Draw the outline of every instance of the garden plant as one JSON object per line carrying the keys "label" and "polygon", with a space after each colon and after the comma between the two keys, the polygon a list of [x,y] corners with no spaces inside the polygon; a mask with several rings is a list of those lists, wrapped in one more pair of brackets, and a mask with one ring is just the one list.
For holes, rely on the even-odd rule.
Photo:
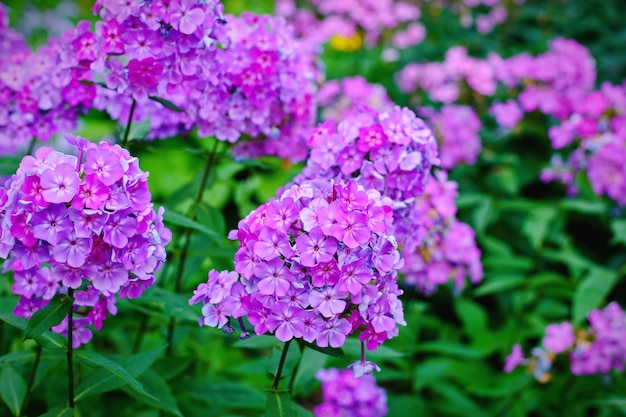
{"label": "garden plant", "polygon": [[0,416],[405,417],[422,416],[626,416],[626,146],[626,4],[616,0],[2,0],[0,13]]}

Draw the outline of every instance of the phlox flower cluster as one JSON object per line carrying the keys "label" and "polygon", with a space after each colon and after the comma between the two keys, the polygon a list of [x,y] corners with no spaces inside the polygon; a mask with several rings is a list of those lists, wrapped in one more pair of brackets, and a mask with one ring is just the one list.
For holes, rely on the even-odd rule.
{"label": "phlox flower cluster", "polygon": [[418,242],[417,249],[408,250],[411,245],[401,250],[404,265],[400,271],[404,279],[404,283],[415,286],[418,291],[427,295],[433,293],[437,287],[451,281],[458,292],[465,286],[465,279],[469,276],[471,283],[476,284],[482,280],[483,274],[480,249],[476,245],[475,234],[472,228],[456,218],[457,183],[448,180],[445,171],[440,171],[429,179],[423,194],[416,199],[414,216],[421,220],[413,238]]}
{"label": "phlox flower cluster", "polygon": [[289,19],[296,29],[298,36],[316,44],[321,44],[326,42],[334,36],[351,37],[362,31],[366,42],[371,45],[375,44],[380,41],[383,31],[390,30],[396,30],[392,40],[393,47],[404,48],[420,43],[425,36],[425,30],[422,24],[417,21],[421,15],[420,8],[408,1],[382,0],[279,0],[276,3],[276,13]]}
{"label": "phlox flower cluster", "polygon": [[424,107],[419,109],[420,115],[424,117],[432,127],[438,140],[442,168],[448,170],[462,163],[473,164],[477,161],[478,157],[482,148],[482,144],[479,133],[482,128],[482,123],[472,107],[465,105],[450,104],[442,106],[438,111],[431,108]]}
{"label": "phlox flower cluster", "polygon": [[202,83],[201,76],[213,70],[202,62],[214,62],[217,39],[221,32],[224,20],[220,1],[177,0],[173,1],[158,0],[152,1],[131,0],[123,2],[116,0],[98,0],[92,10],[100,16],[93,29],[89,21],[82,21],[62,36],[65,46],[64,57],[67,65],[90,74],[90,80],[103,84],[89,86],[94,89],[93,106],[100,110],[106,110],[113,119],[127,125],[132,108],[134,122],[150,118],[150,138],[159,135],[172,135],[193,124],[188,115],[169,110],[148,97],[161,97],[175,103],[184,102],[196,87],[195,83]]}
{"label": "phlox flower cluster", "polygon": [[[391,202],[374,190],[366,190],[353,181],[320,181],[305,182],[285,189],[280,196],[262,205],[240,221],[238,230],[232,231],[229,237],[241,242],[234,258],[234,272],[210,270],[207,282],[199,285],[189,303],[203,303],[201,325],[216,327],[232,332],[231,319],[238,319],[243,331],[241,337],[246,337],[242,319],[245,315],[257,334],[273,334],[283,343],[297,337],[321,347],[342,347],[347,336],[355,332],[370,351],[398,333],[398,324],[405,325],[401,301],[397,297],[402,294],[397,285],[397,270],[401,265],[395,239],[390,235],[393,218]],[[359,369],[364,372],[372,370],[371,363],[362,361]]]}
{"label": "phlox flower cluster", "polygon": [[[612,370],[622,372],[626,365],[626,314],[616,302],[612,302],[603,309],[596,309],[588,314],[589,327],[585,328],[575,328],[570,322],[554,323],[547,326],[545,335],[542,341],[542,347],[533,349],[533,357],[525,359],[520,345],[515,345],[511,354],[507,357],[504,370],[511,373],[518,365],[525,365],[540,381],[549,379],[549,372],[554,361],[561,354],[565,354],[569,360],[571,374],[578,375],[607,374]],[[536,359],[540,354],[543,360]]]}
{"label": "phlox flower cluster", "polygon": [[[439,171],[435,177],[428,175],[424,190],[416,190],[414,203],[403,202],[395,207],[394,222],[399,226],[397,236],[405,262],[401,272],[405,283],[414,286],[424,294],[431,294],[438,285],[453,281],[458,291],[464,286],[467,275],[474,284],[482,280],[482,267],[480,261],[480,251],[476,246],[474,232],[469,226],[457,220],[455,200],[457,196],[457,184],[448,180],[445,171]],[[364,79],[355,77],[332,82],[322,87],[320,92],[324,94],[319,104],[325,104],[321,113],[331,120],[340,120],[372,109],[377,110],[392,110],[393,106],[383,87],[379,85],[367,83]],[[328,174],[310,160],[309,164],[313,169],[304,169],[305,174],[327,176]],[[393,192],[393,188],[384,187],[378,190],[382,193]],[[312,153],[316,152],[314,143]]]}
{"label": "phlox flower cluster", "polygon": [[[141,171],[137,160],[121,147],[103,142],[97,145],[83,138],[66,135],[67,141],[78,151],[78,156],[65,154],[48,147],[40,147],[34,156],[24,156],[16,173],[0,189],[0,256],[6,260],[3,273],[11,269],[14,273],[13,292],[21,297],[14,311],[20,317],[28,318],[36,311],[45,306],[54,295],[75,289],[74,309],[83,316],[75,321],[74,347],[89,341],[92,332],[85,326],[92,325],[99,330],[108,313],[116,314],[115,296],[134,298],[139,297],[154,281],[154,272],[160,268],[166,257],[165,246],[171,239],[171,233],[163,224],[163,208],[154,211],[147,182],[148,173]],[[53,330],[63,333],[68,329],[66,321]]]}
{"label": "phlox flower cluster", "polygon": [[[319,76],[316,58],[319,52],[297,42],[285,19],[245,12],[239,17],[222,15],[220,2],[197,2],[193,0],[139,3],[129,11],[104,1],[101,16],[105,19],[97,23],[95,38],[101,53],[95,53],[92,67],[103,76],[107,88],[98,86],[97,108],[105,110],[115,119],[126,125],[132,109],[135,122],[149,119],[151,128],[148,138],[164,138],[197,128],[200,136],[214,136],[223,141],[241,142],[233,152],[237,157],[254,157],[262,155],[276,155],[297,160],[305,159],[304,140],[315,119],[315,82]],[[149,96],[169,100],[184,112],[167,109]],[[115,42],[104,36],[105,32],[110,37],[116,34]]]}
{"label": "phlox flower cluster", "polygon": [[299,184],[312,179],[325,179],[340,178],[353,180],[366,189],[376,190],[393,201],[394,216],[393,233],[401,246],[407,246],[421,219],[412,214],[416,197],[423,194],[432,166],[439,164],[436,142],[431,131],[422,120],[407,108],[393,107],[387,111],[375,112],[364,107],[365,111],[346,118],[339,122],[327,121],[319,125],[309,139],[310,156],[301,174],[294,178],[294,183]]}
{"label": "phlox flower cluster", "polygon": [[396,74],[396,81],[400,89],[406,93],[412,93],[418,90],[426,92],[432,101],[450,104],[457,101],[460,97],[465,83],[473,90],[484,96],[492,96],[496,91],[497,85],[493,65],[487,60],[470,57],[464,47],[456,46],[449,49],[446,53],[443,62],[413,63],[408,64]]}
{"label": "phlox flower cluster", "polygon": [[316,378],[322,382],[322,388],[323,402],[314,408],[313,412],[316,417],[383,417],[388,413],[387,396],[385,389],[377,385],[375,378],[371,375],[364,375],[357,379],[350,370],[332,369],[320,369],[316,374]]}
{"label": "phlox flower cluster", "polygon": [[326,82],[321,86],[317,95],[318,105],[321,110],[321,115],[323,120],[332,120],[339,121],[345,118],[356,115],[368,110],[380,111],[393,109],[393,103],[387,94],[385,87],[379,84],[370,84],[363,76],[355,76],[339,79],[334,79]]}
{"label": "phlox flower cluster", "polygon": [[572,194],[576,192],[575,178],[578,173],[585,171],[594,192],[599,195],[606,195],[622,206],[626,205],[626,123],[626,84],[616,86],[605,82],[599,90],[590,91],[582,99],[573,104],[574,111],[558,125],[553,126],[548,133],[556,150],[563,149],[566,156],[565,161],[561,154],[555,154],[549,167],[543,170],[541,176],[543,181],[559,181],[566,185]]}
{"label": "phlox flower cluster", "polygon": [[78,116],[86,111],[90,106],[89,100],[82,100],[85,95],[90,96],[90,87],[80,84],[81,74],[63,65],[63,44],[54,38],[34,52],[25,42],[22,35],[10,28],[5,6],[0,3],[0,100],[3,104],[0,108],[0,155],[12,155],[25,150],[34,139],[45,141],[58,132],[75,130]]}

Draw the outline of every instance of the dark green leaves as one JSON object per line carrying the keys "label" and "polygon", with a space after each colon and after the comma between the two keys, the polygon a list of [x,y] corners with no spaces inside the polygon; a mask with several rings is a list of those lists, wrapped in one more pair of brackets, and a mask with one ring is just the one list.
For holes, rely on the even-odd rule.
{"label": "dark green leaves", "polygon": [[297,414],[292,400],[288,392],[271,390],[267,394],[266,417],[295,417]]}
{"label": "dark green leaves", "polygon": [[149,100],[150,99],[161,104],[162,105],[166,108],[172,110],[176,112],[185,113],[185,110],[176,105],[170,101],[166,99],[154,96],[149,96]]}
{"label": "dark green leaves", "polygon": [[5,365],[2,370],[0,376],[0,395],[10,410],[13,415],[18,416],[20,415],[22,405],[27,391],[27,387],[26,383],[21,375],[15,371],[13,367],[9,365]]}
{"label": "dark green leaves", "polygon": [[28,322],[26,329],[24,339],[33,339],[38,337],[44,333],[48,329],[61,323],[71,310],[73,303],[73,298],[63,294],[56,294],[50,301],[48,305],[35,313],[33,315]]}
{"label": "dark green leaves", "polygon": [[600,304],[609,293],[615,284],[617,277],[615,273],[609,270],[598,268],[593,268],[578,285],[574,294],[572,317],[573,324],[580,324],[590,311],[600,306]]}

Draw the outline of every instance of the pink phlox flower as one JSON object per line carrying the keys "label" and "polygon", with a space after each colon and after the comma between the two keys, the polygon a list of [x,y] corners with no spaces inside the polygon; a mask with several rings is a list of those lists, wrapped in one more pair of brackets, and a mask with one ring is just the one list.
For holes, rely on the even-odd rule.
{"label": "pink phlox flower", "polygon": [[274,294],[279,297],[282,297],[286,295],[293,279],[294,279],[293,275],[285,265],[284,261],[279,258],[273,258],[266,262],[260,262],[255,268],[255,275],[259,277],[258,289],[261,294],[268,295]]}
{"label": "pink phlox flower", "polygon": [[79,190],[80,179],[74,167],[68,163],[61,163],[54,168],[46,170],[41,176],[41,185],[43,189],[42,194],[45,200],[50,203],[69,203]]}
{"label": "pink phlox flower", "polygon": [[320,290],[312,290],[310,293],[310,300],[309,298],[310,305],[325,317],[329,318],[337,316],[344,312],[347,304],[344,300],[348,297],[348,292],[339,290],[337,286],[328,286]]}
{"label": "pink phlox flower", "polygon": [[332,259],[327,262],[319,263],[311,269],[311,282],[313,286],[320,288],[326,285],[330,286],[334,285],[338,282],[340,275],[340,271],[336,259]]}
{"label": "pink phlox flower", "polygon": [[84,166],[84,170],[86,174],[95,174],[104,186],[111,186],[120,179],[121,179],[124,174],[125,170],[120,160],[121,158],[113,152],[105,149],[95,148],[89,148],[86,153],[86,160]]}
{"label": "pink phlox flower", "polygon": [[128,238],[134,235],[137,229],[137,220],[133,217],[129,216],[131,210],[126,210],[122,211],[119,211],[109,216],[109,218],[103,229],[103,241],[117,248],[124,248],[128,243]]}
{"label": "pink phlox flower", "polygon": [[43,210],[38,211],[34,213],[31,222],[33,225],[33,236],[39,239],[45,240],[52,245],[56,245],[59,234],[66,230],[71,229],[73,225],[69,217],[67,208],[62,204],[52,204]]}
{"label": "pink phlox flower", "polygon": [[208,282],[209,288],[208,295],[210,303],[216,304],[222,302],[229,294],[233,284],[238,280],[239,276],[236,272],[223,271],[219,272],[212,270],[209,273],[209,278]]}
{"label": "pink phlox flower", "polygon": [[388,139],[381,125],[377,123],[366,127],[359,128],[359,137],[357,141],[357,147],[361,152],[365,153],[374,149],[380,148]]}
{"label": "pink phlox flower", "polygon": [[573,326],[568,322],[563,322],[559,324],[553,323],[547,326],[545,331],[546,333],[542,341],[542,346],[556,354],[562,353],[574,345],[575,341],[575,338]]}
{"label": "pink phlox flower", "polygon": [[127,65],[128,73],[128,79],[130,83],[134,83],[146,88],[149,89],[156,86],[159,81],[159,77],[162,73],[163,69],[163,65],[155,61],[154,57],[148,57],[142,60],[134,59],[130,60]]}
{"label": "pink phlox flower", "polygon": [[270,260],[280,256],[291,257],[293,254],[293,250],[285,234],[265,226],[259,233],[259,240],[254,245],[254,253],[260,258],[264,260]]}
{"label": "pink phlox flower", "polygon": [[205,15],[203,9],[194,6],[198,4],[196,0],[172,0],[174,10],[170,16],[170,23],[182,33],[188,35],[193,33],[204,21]]}
{"label": "pink phlox flower", "polygon": [[326,237],[320,228],[317,227],[310,230],[309,234],[303,234],[296,238],[296,248],[300,255],[300,262],[303,266],[310,267],[316,266],[317,264],[331,261],[337,250],[337,242],[332,236]]}
{"label": "pink phlox flower", "polygon": [[351,330],[351,326],[347,319],[335,317],[325,321],[316,338],[317,345],[321,347],[329,347],[338,348],[342,346]]}
{"label": "pink phlox flower", "polygon": [[302,309],[290,306],[288,303],[281,302],[277,302],[271,310],[271,315],[268,317],[267,322],[268,329],[273,332],[279,340],[286,342],[294,338],[298,338],[302,337],[304,330],[303,318],[304,314]]}
{"label": "pink phlox flower", "polygon": [[100,208],[109,197],[109,188],[102,184],[96,174],[89,174],[84,177],[84,182],[80,185],[79,190],[76,196],[72,201],[71,205],[74,209],[79,210],[83,209],[85,207],[96,210]]}
{"label": "pink phlox flower", "polygon": [[285,233],[290,226],[297,217],[297,211],[294,204],[294,200],[289,197],[282,199],[280,203],[276,202],[269,203],[267,209],[267,213],[265,222],[265,226],[276,230]]}
{"label": "pink phlox flower", "polygon": [[349,248],[354,249],[360,245],[365,244],[370,240],[371,232],[367,223],[367,215],[361,212],[351,211],[347,212],[340,208],[334,211],[336,222],[332,227],[331,234],[337,239],[344,242]]}
{"label": "pink phlox flower", "polygon": [[91,239],[77,237],[74,230],[70,229],[71,230],[65,230],[58,235],[57,242],[52,248],[52,254],[55,260],[56,261],[66,263],[72,267],[80,267],[85,263],[92,248],[92,244]]}

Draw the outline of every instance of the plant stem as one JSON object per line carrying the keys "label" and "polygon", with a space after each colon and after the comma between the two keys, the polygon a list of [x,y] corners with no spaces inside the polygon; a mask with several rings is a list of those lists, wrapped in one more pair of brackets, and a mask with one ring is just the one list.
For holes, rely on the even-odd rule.
{"label": "plant stem", "polygon": [[143,339],[144,334],[146,331],[149,318],[148,314],[142,314],[141,320],[138,328],[136,337],[132,349],[132,353],[139,353]]}
{"label": "plant stem", "polygon": [[136,105],[136,103],[135,99],[133,99],[131,107],[127,124],[122,144],[121,146],[125,149],[128,142],[130,130],[131,124],[132,126],[132,121]]}
{"label": "plant stem", "polygon": [[36,141],[36,139],[34,136],[30,143],[27,151],[27,155],[32,155]]}
{"label": "plant stem", "polygon": [[[220,142],[216,139],[214,145],[208,156],[207,163],[205,167],[199,188],[190,211],[190,217],[194,222],[197,217],[197,213],[195,209],[202,201],[203,194],[205,190],[207,183],[216,160],[218,147]],[[183,237],[184,241],[178,264],[174,286],[174,293],[180,293],[182,286],[182,280],[184,273],[184,267],[188,254],[193,230],[189,228],[185,228]],[[176,320],[172,317],[169,322],[168,328],[166,356],[171,356],[173,349],[173,334],[175,330]]]}
{"label": "plant stem", "polygon": [[32,390],[34,384],[37,371],[41,358],[43,348],[38,343],[36,351],[36,356],[31,375],[27,386],[27,390],[22,403],[20,410],[20,415],[23,414],[29,401]]}
{"label": "plant stem", "polygon": [[73,352],[73,297],[74,289],[70,288],[68,290],[68,295],[71,299],[72,305],[68,314],[68,329],[67,327],[68,335],[67,361],[68,365],[68,392],[69,407],[74,409],[74,385]]}
{"label": "plant stem", "polygon": [[277,371],[272,384],[272,388],[273,390],[277,390],[281,376],[284,365],[287,355],[288,350],[291,342],[291,340],[287,340],[289,341],[285,342],[278,366]]}

